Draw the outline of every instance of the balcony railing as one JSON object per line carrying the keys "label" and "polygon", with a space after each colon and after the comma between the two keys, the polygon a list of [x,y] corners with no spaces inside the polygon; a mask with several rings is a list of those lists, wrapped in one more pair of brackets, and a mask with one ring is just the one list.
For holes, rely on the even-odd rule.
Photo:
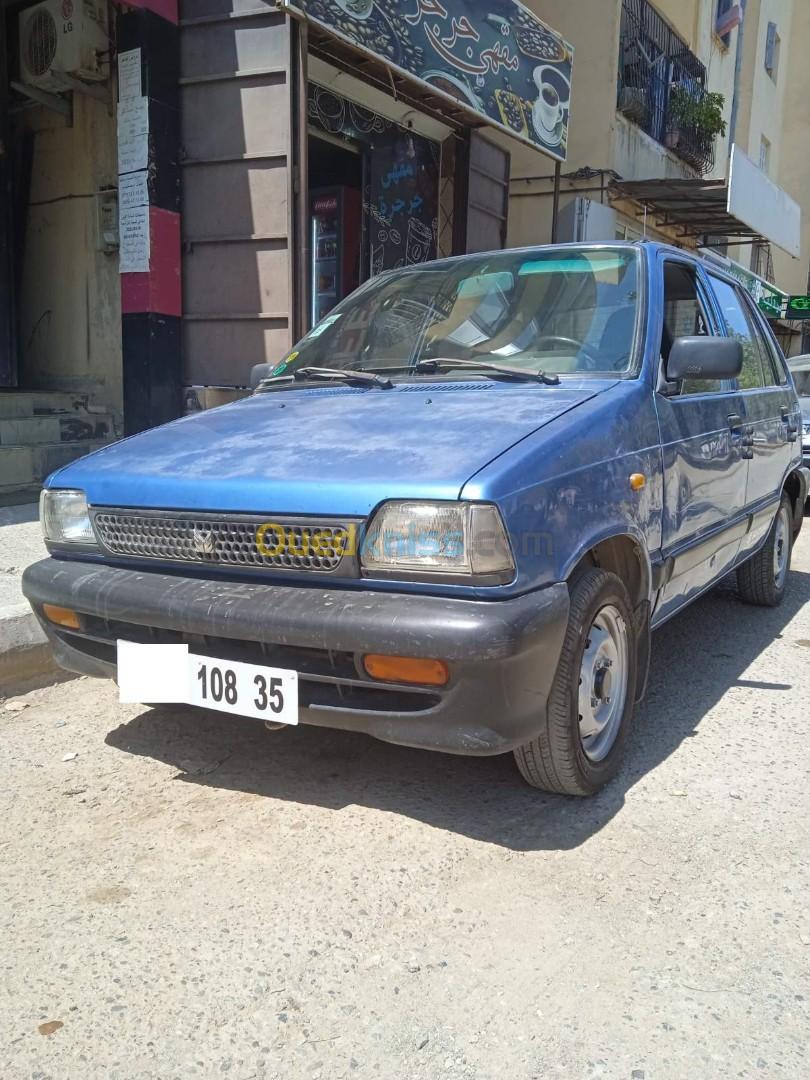
{"label": "balcony railing", "polygon": [[705,98],[707,75],[705,67],[668,25],[648,0],[622,0],[622,12],[618,80],[618,110],[701,174],[710,171],[714,163],[714,136],[683,120],[692,110],[682,108],[686,98],[698,104]]}

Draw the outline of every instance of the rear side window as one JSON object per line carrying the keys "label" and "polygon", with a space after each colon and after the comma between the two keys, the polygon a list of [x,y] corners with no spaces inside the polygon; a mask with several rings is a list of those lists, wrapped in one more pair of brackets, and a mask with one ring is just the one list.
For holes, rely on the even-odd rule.
{"label": "rear side window", "polygon": [[780,350],[764,325],[764,320],[761,314],[755,309],[756,305],[749,294],[743,293],[741,299],[746,312],[760,346],[766,382],[766,386],[778,386],[787,384],[787,369]]}
{"label": "rear side window", "polygon": [[757,326],[760,339],[763,345],[763,355],[767,357],[770,362],[770,369],[772,373],[771,385],[787,386],[788,380],[787,365],[781,350],[767,330],[761,324],[761,320],[754,319]]}
{"label": "rear side window", "polygon": [[741,295],[738,288],[712,276],[712,286],[718,301],[728,334],[741,342],[744,356],[742,372],[738,380],[739,387],[743,390],[761,388],[767,385],[774,385],[777,380],[769,352],[745,300]]}

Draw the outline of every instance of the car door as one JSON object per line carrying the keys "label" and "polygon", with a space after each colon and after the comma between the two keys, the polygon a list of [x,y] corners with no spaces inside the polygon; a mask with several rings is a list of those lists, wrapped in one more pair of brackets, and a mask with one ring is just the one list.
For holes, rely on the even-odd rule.
{"label": "car door", "polygon": [[749,295],[738,286],[710,274],[709,279],[723,320],[725,332],[741,341],[744,355],[743,369],[738,380],[745,426],[745,442],[753,450],[748,473],[746,491],[746,510],[753,518],[751,528],[745,539],[745,548],[754,547],[770,526],[780,497],[784,479],[797,452],[799,421],[795,413],[795,404],[784,369],[778,360],[760,323],[759,315]]}
{"label": "car door", "polygon": [[666,383],[666,360],[676,337],[722,333],[703,275],[692,262],[667,255],[662,268],[663,301],[661,347],[661,371],[656,397],[661,437],[664,480],[661,585],[653,623],[659,623],[725,573],[734,563],[746,528],[745,501],[748,462],[745,455],[742,395],[734,382],[686,380],[676,386]]}

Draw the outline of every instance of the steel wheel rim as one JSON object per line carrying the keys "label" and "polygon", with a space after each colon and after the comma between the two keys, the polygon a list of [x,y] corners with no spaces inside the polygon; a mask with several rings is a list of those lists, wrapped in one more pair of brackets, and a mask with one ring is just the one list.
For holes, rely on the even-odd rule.
{"label": "steel wheel rim", "polygon": [[629,648],[627,626],[619,610],[614,605],[606,605],[596,614],[586,635],[586,641],[581,663],[578,698],[579,734],[584,753],[591,762],[599,763],[609,755],[618,735],[627,700],[629,663]]}
{"label": "steel wheel rim", "polygon": [[777,589],[781,589],[785,581],[788,572],[790,552],[790,523],[787,510],[783,505],[780,510],[775,523],[774,544],[774,579]]}

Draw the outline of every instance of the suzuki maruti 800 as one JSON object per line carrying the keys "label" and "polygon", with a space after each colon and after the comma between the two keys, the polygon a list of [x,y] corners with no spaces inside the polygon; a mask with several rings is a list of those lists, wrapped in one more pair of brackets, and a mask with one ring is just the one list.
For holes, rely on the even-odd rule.
{"label": "suzuki maruti 800", "polygon": [[613,776],[630,741],[632,715],[647,683],[651,632],[733,570],[743,600],[768,607],[782,601],[808,488],[801,455],[801,413],[793,382],[769,326],[748,294],[720,269],[675,249],[646,244],[557,246],[474,255],[390,271],[371,281],[332,311],[286,358],[257,372],[255,393],[245,401],[188,417],[108,447],[51,475],[42,496],[42,521],[51,557],[27,569],[23,587],[65,668],[119,680],[124,700],[189,703],[279,724],[311,724],[362,732],[388,742],[470,756],[512,752],[525,779],[539,788],[575,795],[591,795]]}

